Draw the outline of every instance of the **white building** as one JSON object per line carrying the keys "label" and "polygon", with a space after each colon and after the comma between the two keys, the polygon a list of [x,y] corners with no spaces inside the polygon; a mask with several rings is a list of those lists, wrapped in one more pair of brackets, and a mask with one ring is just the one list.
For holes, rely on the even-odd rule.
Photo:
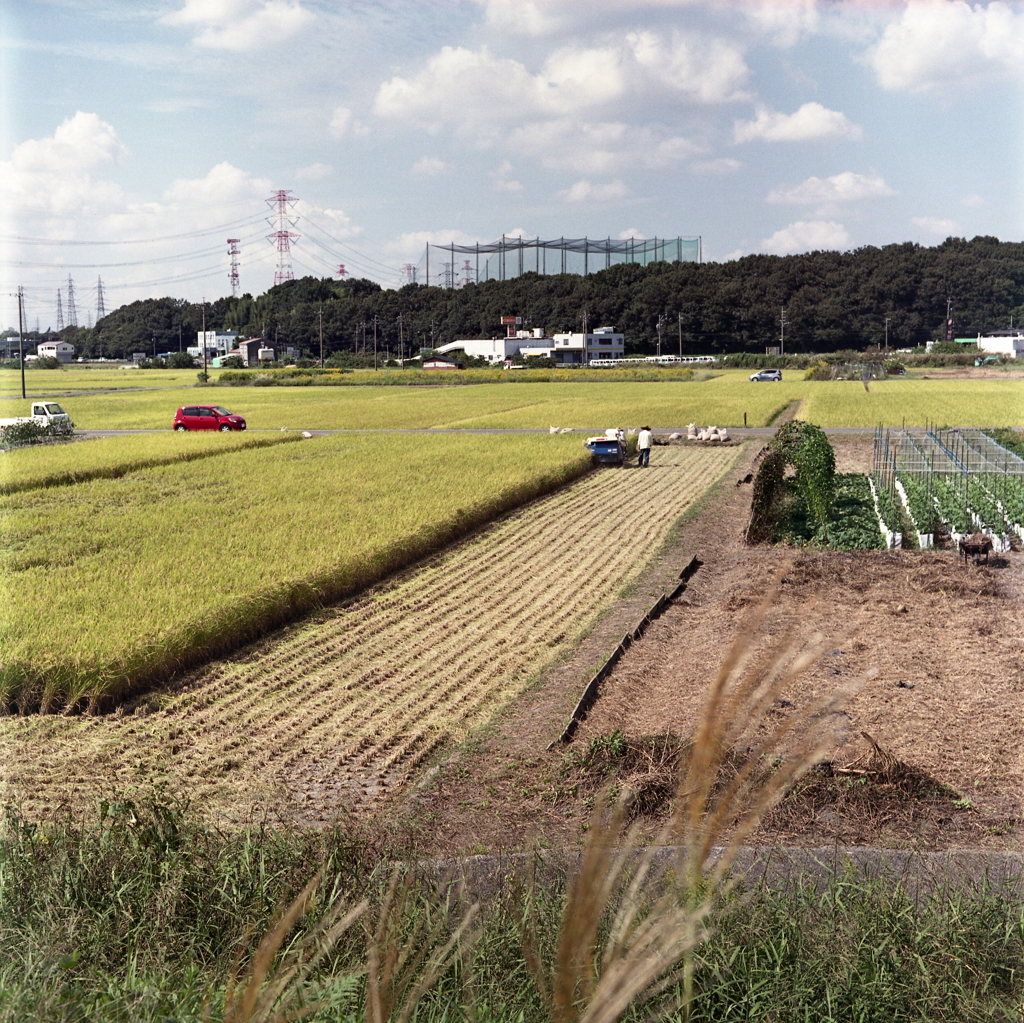
{"label": "white building", "polygon": [[588,363],[595,359],[615,359],[624,357],[624,335],[616,332],[612,326],[598,327],[591,333],[554,334],[551,356],[561,363],[570,364]]}
{"label": "white building", "polygon": [[1019,329],[1014,330],[1000,330],[978,335],[977,342],[978,349],[983,352],[1016,359],[1024,359],[1024,333]]}
{"label": "white building", "polygon": [[38,357],[55,357],[64,363],[68,363],[72,361],[75,349],[72,345],[65,341],[46,341],[38,344],[36,349]]}
{"label": "white building", "polygon": [[440,355],[462,349],[469,356],[481,357],[492,363],[501,363],[518,354],[524,358],[549,357],[565,365],[576,365],[596,359],[615,359],[624,357],[624,334],[616,333],[613,327],[600,327],[589,333],[571,333],[547,335],[540,329],[509,331],[506,336],[492,339],[462,339],[440,346],[436,350]]}
{"label": "white building", "polygon": [[194,349],[189,347],[188,352],[201,358],[204,345],[207,351],[207,358],[217,355],[226,355],[235,347],[239,336],[238,332],[201,331],[197,333],[197,343]]}
{"label": "white building", "polygon": [[529,330],[510,331],[504,337],[485,339],[461,339],[437,347],[435,351],[442,355],[457,351],[464,351],[467,356],[486,359],[488,362],[498,364],[510,359],[526,347],[528,342],[534,343],[530,347],[549,347],[554,339],[546,336],[541,328]]}

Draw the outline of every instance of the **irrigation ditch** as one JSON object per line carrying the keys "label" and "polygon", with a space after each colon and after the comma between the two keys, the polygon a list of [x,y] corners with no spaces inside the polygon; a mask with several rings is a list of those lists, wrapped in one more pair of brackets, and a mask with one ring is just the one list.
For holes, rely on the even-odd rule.
{"label": "irrigation ditch", "polygon": [[623,655],[632,645],[640,640],[652,622],[662,615],[666,608],[684,592],[689,581],[704,562],[694,555],[679,574],[679,583],[672,591],[661,595],[639,621],[636,626],[627,633],[587,684],[562,733],[548,747],[549,751],[559,745],[570,742],[580,722],[586,718],[587,713],[599,697],[600,683],[606,679]]}

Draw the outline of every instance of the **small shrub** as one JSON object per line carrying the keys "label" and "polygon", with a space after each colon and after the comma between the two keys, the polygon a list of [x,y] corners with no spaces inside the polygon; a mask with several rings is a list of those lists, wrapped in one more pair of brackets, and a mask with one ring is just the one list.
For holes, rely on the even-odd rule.
{"label": "small shrub", "polygon": [[53,424],[43,425],[34,421],[28,421],[0,427],[0,447],[7,448],[21,447],[34,444],[45,443],[58,437],[70,435],[73,431],[74,424],[70,423],[68,429],[59,429]]}

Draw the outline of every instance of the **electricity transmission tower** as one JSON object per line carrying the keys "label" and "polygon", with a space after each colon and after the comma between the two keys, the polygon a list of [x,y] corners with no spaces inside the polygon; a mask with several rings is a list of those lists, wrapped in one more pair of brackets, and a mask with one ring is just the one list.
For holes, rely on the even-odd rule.
{"label": "electricity transmission tower", "polygon": [[268,236],[268,240],[276,244],[278,255],[278,261],[274,279],[275,286],[285,281],[294,279],[290,256],[290,242],[300,237],[297,233],[290,231],[289,226],[294,227],[298,219],[289,218],[288,213],[289,207],[294,206],[296,200],[291,197],[291,192],[287,190],[278,190],[266,201],[272,208],[276,208],[275,216],[267,219],[271,226],[277,225],[277,230]]}
{"label": "electricity transmission tower", "polygon": [[74,283],[72,278],[69,274],[68,283],[68,326],[77,326],[77,314],[74,296]]}

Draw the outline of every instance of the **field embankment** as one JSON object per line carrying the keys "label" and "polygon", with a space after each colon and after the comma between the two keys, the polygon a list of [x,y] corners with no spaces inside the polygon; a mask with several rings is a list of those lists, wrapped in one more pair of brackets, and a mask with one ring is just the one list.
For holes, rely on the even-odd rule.
{"label": "field embankment", "polygon": [[[322,438],[137,470],[123,476],[12,494],[3,499],[3,544],[0,565],[5,593],[0,674],[0,705],[23,710],[102,705],[239,645],[314,608],[354,592],[504,512],[589,470],[589,454],[571,437],[491,437],[359,436]],[[72,461],[86,445],[61,448]]]}

